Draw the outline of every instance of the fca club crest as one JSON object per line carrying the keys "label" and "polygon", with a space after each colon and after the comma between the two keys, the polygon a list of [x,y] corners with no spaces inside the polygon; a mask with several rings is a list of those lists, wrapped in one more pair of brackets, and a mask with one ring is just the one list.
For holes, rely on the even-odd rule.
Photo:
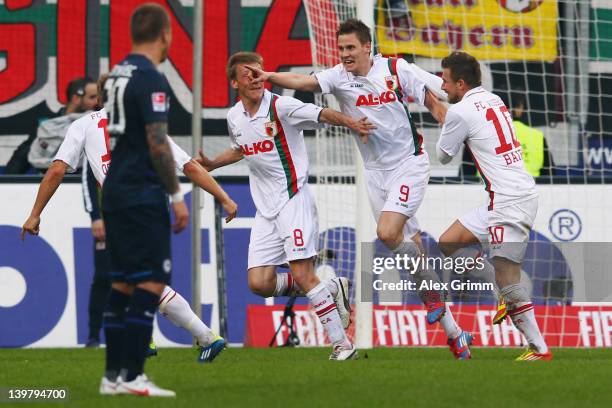
{"label": "fca club crest", "polygon": [[397,76],[395,75],[391,75],[393,76],[389,76],[385,77],[385,81],[387,86],[389,90],[395,90],[397,87]]}
{"label": "fca club crest", "polygon": [[271,137],[275,137],[276,136],[278,132],[277,124],[274,120],[274,122],[269,122],[265,123],[265,129],[267,136]]}

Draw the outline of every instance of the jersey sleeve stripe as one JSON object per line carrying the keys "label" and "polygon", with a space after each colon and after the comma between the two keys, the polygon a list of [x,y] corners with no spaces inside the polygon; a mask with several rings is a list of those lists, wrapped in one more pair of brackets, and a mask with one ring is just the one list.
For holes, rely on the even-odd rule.
{"label": "jersey sleeve stripe", "polygon": [[290,199],[298,192],[298,183],[295,166],[287,143],[286,136],[276,109],[276,103],[278,99],[278,95],[273,95],[270,112],[270,118],[271,122],[276,122],[278,130],[274,140],[285,174],[287,182],[287,190]]}

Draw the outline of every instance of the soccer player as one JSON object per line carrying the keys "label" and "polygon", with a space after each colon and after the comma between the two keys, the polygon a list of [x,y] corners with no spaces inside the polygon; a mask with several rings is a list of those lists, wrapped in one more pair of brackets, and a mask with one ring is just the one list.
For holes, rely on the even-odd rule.
{"label": "soccer player", "polygon": [[[212,160],[202,155],[201,160],[205,168],[214,169],[245,159],[248,165],[251,193],[257,209],[254,225],[251,232],[248,257],[248,282],[252,292],[265,297],[287,295],[301,290],[305,293],[325,329],[334,349],[329,360],[346,360],[356,358],[356,348],[348,339],[343,327],[349,324],[350,308],[347,295],[348,285],[345,278],[320,281],[314,273],[314,260],[318,239],[318,222],[315,202],[307,182],[309,164],[302,130],[318,128],[323,123],[347,126],[365,138],[374,127],[364,118],[356,120],[331,109],[301,102],[295,98],[275,95],[265,89],[262,82],[254,83],[253,72],[246,67],[247,63],[262,69],[263,59],[258,53],[240,52],[231,56],[227,65],[227,75],[232,87],[237,90],[240,100],[229,110],[227,118],[232,147]],[[291,274],[276,274],[276,267],[289,261]],[[340,309],[344,318],[344,324],[339,313]]]}
{"label": "soccer player", "polygon": [[170,89],[166,79],[156,67],[166,59],[172,36],[169,16],[163,7],[150,3],[139,6],[132,15],[130,23],[132,51],[111,70],[105,85],[105,105],[108,115],[108,131],[119,136],[113,152],[114,163],[109,169],[103,188],[102,206],[106,229],[106,239],[112,267],[111,278],[113,283],[104,315],[105,338],[107,343],[105,379],[114,380],[118,377],[116,392],[149,396],[174,397],[175,392],[157,387],[144,373],[145,355],[152,331],[153,319],[163,290],[170,281],[172,267],[170,250],[170,216],[167,203],[169,194],[175,219],[172,229],[177,234],[187,226],[189,216],[175,170],[173,154],[167,136],[167,125]]}
{"label": "soccer player", "polygon": [[[97,205],[99,186],[102,186],[110,164],[109,137],[106,127],[107,119],[106,109],[102,109],[85,115],[71,124],[51,166],[42,181],[31,214],[22,229],[22,240],[27,232],[36,236],[39,231],[41,213],[61,182],[66,172],[74,172],[85,152],[85,159],[83,177],[88,179],[91,172],[92,181],[84,182],[86,210],[92,215],[92,228],[96,241],[95,252],[96,272],[91,292],[90,311],[90,337],[97,335],[99,327],[95,322],[102,317],[102,311],[98,311],[100,299],[107,299],[108,289],[105,282],[109,277],[110,262],[105,240],[105,226]],[[159,303],[159,311],[177,326],[187,329],[196,339],[199,346],[198,361],[203,362],[210,362],[222,351],[225,344],[224,339],[214,334],[193,312],[185,299],[166,284]],[[228,222],[236,216],[237,205],[205,170],[169,137],[176,168],[201,188],[210,193],[221,203],[228,216]],[[106,74],[99,80],[99,89],[103,88],[106,81]]]}
{"label": "soccer player", "polygon": [[[350,19],[341,24],[336,34],[341,63],[334,67],[312,75],[289,73],[274,73],[251,67],[256,76],[256,81],[267,81],[286,88],[331,94],[339,101],[341,112],[351,116],[367,116],[377,128],[368,138],[367,143],[357,143],[364,162],[368,193],[373,213],[377,223],[377,236],[394,254],[416,258],[424,253],[419,226],[415,215],[422,201],[429,178],[429,158],[422,145],[422,137],[417,131],[406,104],[408,96],[412,96],[416,102],[427,107],[437,120],[441,122],[440,109],[433,94],[429,93],[428,89],[444,100],[445,96],[440,89],[441,79],[402,59],[386,58],[378,55],[371,59],[371,36],[369,28],[360,20]],[[431,290],[426,290],[419,293],[427,308],[427,319],[430,324],[440,322],[448,338],[450,348],[456,358],[465,360],[471,356],[468,348],[457,349],[456,344],[467,344],[470,336],[457,325],[440,292]],[[422,283],[440,282],[435,271],[422,268],[414,273],[420,287]]]}
{"label": "soccer player", "polygon": [[522,158],[521,147],[512,124],[512,119],[507,108],[498,96],[481,87],[481,74],[478,61],[472,56],[464,52],[453,52],[442,60],[443,76],[442,89],[448,94],[448,100],[452,105],[446,113],[442,132],[437,145],[437,154],[441,163],[446,164],[459,153],[461,145],[465,144],[471,153],[488,193],[488,203],[462,216],[449,227],[440,239],[440,245],[445,255],[452,256],[458,251],[457,244],[471,244],[488,239],[490,254],[495,271],[495,278],[509,316],[515,325],[528,341],[529,347],[517,360],[525,361],[553,359],[538,326],[530,297],[524,285],[520,284],[521,266],[527,246],[530,231],[537,213],[538,198],[533,177],[526,171]]}
{"label": "soccer player", "polygon": [[[82,161],[82,178],[81,176],[84,206],[91,219],[91,230],[93,238],[94,269],[94,273],[89,293],[88,312],[88,324],[89,332],[85,347],[92,348],[98,347],[100,343],[100,333],[102,326],[102,316],[111,285],[110,278],[110,263],[106,249],[104,224],[101,213],[100,204],[100,186],[97,182],[89,165],[86,158]],[[53,160],[57,160],[57,155]]]}

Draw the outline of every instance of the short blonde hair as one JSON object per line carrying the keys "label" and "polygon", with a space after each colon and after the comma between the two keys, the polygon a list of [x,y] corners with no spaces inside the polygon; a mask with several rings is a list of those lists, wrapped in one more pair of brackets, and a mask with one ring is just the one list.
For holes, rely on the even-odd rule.
{"label": "short blonde hair", "polygon": [[240,64],[250,64],[257,63],[263,67],[263,59],[261,55],[255,52],[248,52],[243,51],[232,54],[228,61],[226,68],[226,72],[228,79],[232,80],[236,80],[236,66]]}

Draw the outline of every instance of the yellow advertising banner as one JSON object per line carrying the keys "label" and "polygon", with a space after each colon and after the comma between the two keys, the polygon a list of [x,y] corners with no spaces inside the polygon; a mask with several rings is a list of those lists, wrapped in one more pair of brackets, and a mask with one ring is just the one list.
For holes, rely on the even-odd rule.
{"label": "yellow advertising banner", "polygon": [[378,45],[382,54],[413,54],[430,57],[441,58],[456,50],[466,51],[481,60],[522,60],[553,61],[557,56],[557,38],[558,6],[555,0],[378,0],[376,20]]}

